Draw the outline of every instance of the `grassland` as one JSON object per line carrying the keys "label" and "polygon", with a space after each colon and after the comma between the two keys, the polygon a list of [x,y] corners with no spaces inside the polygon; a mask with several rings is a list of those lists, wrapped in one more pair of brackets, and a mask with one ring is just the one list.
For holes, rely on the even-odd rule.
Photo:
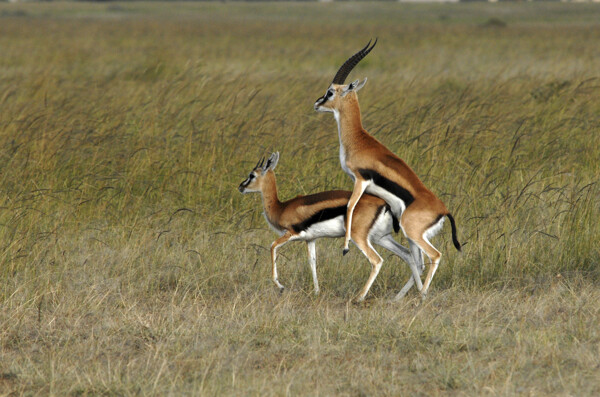
{"label": "grassland", "polygon": [[[239,4],[217,3],[0,4],[0,395],[541,395],[598,395],[600,391],[600,206],[598,178],[600,174],[600,9],[599,5],[536,4]],[[424,305],[413,291],[399,304],[387,303],[409,275],[407,267],[389,254],[365,306],[347,304],[367,278],[369,266],[357,249],[342,259],[340,241],[321,241],[317,253],[322,295],[313,298],[304,246],[289,246],[281,251],[280,278],[289,290],[280,297],[269,279],[269,245],[274,236],[263,221],[258,196],[241,196],[236,189],[258,159],[273,150],[282,152],[277,171],[281,198],[352,185],[338,164],[338,144],[333,117],[312,111],[313,100],[322,95],[341,61],[375,35],[380,43],[352,75],[370,78],[360,95],[365,127],[409,163],[455,214],[464,253],[453,250],[448,228],[434,241],[445,255]]]}

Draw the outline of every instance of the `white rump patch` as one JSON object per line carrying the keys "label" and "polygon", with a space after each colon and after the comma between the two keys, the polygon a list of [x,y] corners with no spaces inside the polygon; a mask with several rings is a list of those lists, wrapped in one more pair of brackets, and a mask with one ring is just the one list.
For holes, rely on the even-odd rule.
{"label": "white rump patch", "polygon": [[428,240],[436,235],[437,235],[442,228],[444,223],[445,217],[441,217],[440,220],[433,225],[428,229],[424,232],[423,238],[428,242],[430,241]]}

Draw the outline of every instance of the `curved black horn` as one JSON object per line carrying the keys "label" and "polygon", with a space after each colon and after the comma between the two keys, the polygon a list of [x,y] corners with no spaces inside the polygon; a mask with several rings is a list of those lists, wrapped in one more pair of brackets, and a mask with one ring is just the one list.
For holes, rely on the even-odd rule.
{"label": "curved black horn", "polygon": [[334,84],[344,84],[345,80],[354,67],[373,49],[377,42],[377,38],[371,47],[371,39],[365,47],[346,60],[346,61],[340,68],[334,78],[332,82]]}

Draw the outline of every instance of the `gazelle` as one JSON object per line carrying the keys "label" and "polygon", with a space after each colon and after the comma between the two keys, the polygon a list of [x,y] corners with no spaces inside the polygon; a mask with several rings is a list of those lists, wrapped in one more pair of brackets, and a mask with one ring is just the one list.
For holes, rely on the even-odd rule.
{"label": "gazelle", "polygon": [[400,221],[401,227],[409,242],[409,246],[414,262],[422,263],[421,251],[425,252],[432,262],[423,286],[417,279],[417,286],[424,299],[441,258],[441,253],[428,241],[441,229],[445,215],[450,220],[454,245],[460,252],[461,246],[457,238],[455,221],[441,200],[428,190],[411,168],[363,128],[357,93],[366,83],[366,78],[361,82],[357,80],[349,84],[344,84],[345,79],[352,70],[376,45],[377,39],[370,47],[371,41],[362,49],[348,59],[339,69],[325,94],[315,102],[314,107],[317,112],[332,112],[337,122],[340,145],[340,160],[342,168],[354,181],[354,188],[347,207],[346,230],[343,254],[348,252],[348,242],[357,223],[354,219],[356,209],[364,192],[383,198]]}
{"label": "gazelle", "polygon": [[[345,235],[344,220],[351,191],[328,191],[294,198],[282,203],[278,197],[274,170],[279,159],[279,152],[272,153],[264,166],[264,158],[258,162],[247,178],[237,188],[242,193],[261,192],[265,217],[269,226],[281,236],[271,244],[272,279],[281,292],[285,287],[279,282],[276,264],[277,249],[290,241],[306,241],[315,294],[319,294],[319,288],[316,270],[316,255],[315,240],[324,237],[341,237]],[[363,301],[382,266],[383,260],[371,244],[375,243],[387,249],[407,262],[411,268],[412,276],[398,294],[397,298],[405,295],[416,281],[420,284],[423,267],[418,267],[413,263],[409,250],[398,243],[391,236],[392,231],[399,232],[399,222],[383,199],[366,194],[356,206],[351,237],[353,241],[368,259],[372,266],[371,272],[367,282],[360,292],[356,300]]]}

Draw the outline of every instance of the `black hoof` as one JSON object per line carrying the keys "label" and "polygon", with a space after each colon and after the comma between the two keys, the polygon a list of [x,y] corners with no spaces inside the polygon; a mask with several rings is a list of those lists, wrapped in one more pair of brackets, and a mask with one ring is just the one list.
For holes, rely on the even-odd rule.
{"label": "black hoof", "polygon": [[350,251],[348,250],[350,249],[346,248],[344,249],[343,250],[343,256],[344,256]]}
{"label": "black hoof", "polygon": [[279,289],[280,296],[281,295],[282,295],[284,291],[285,288],[283,287]]}

